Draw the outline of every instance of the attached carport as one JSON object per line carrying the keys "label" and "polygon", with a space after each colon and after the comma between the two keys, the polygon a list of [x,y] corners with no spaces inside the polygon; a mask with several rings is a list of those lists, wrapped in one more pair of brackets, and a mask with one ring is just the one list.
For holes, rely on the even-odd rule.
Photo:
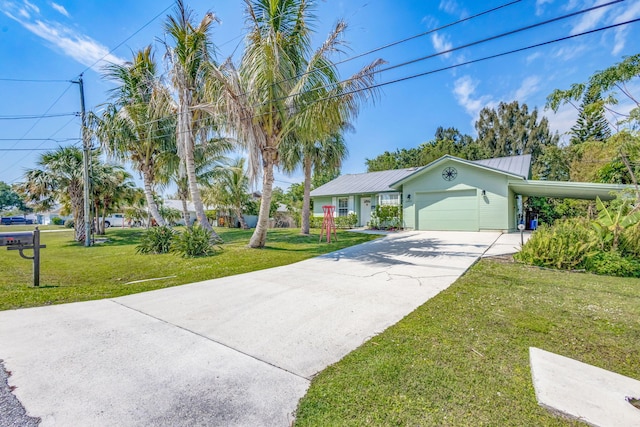
{"label": "attached carport", "polygon": [[631,185],[591,183],[587,182],[568,182],[552,181],[530,180],[509,181],[509,188],[515,193],[524,196],[549,197],[552,198],[565,198],[595,200],[597,196],[602,200],[611,200],[615,198],[615,193],[627,190],[633,190]]}

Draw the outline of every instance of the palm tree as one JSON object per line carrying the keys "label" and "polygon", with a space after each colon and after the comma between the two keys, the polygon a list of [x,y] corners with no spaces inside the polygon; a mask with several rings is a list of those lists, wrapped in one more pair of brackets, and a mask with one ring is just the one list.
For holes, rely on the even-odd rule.
{"label": "palm tree", "polygon": [[[224,154],[232,150],[232,142],[228,139],[222,138],[218,138],[203,145],[201,144],[194,147],[194,156],[196,179],[199,186],[207,186],[217,177],[223,172],[229,159]],[[186,226],[190,226],[189,215],[187,207],[187,203],[190,198],[189,184],[188,179],[184,172],[183,164],[176,150],[163,153],[158,159],[161,172],[159,178],[161,183],[167,185],[171,182],[175,183],[177,187],[176,197],[182,202],[182,216]]]}
{"label": "palm tree", "polygon": [[245,0],[249,32],[239,71],[230,59],[213,71],[214,82],[211,92],[218,101],[212,108],[224,113],[226,130],[234,134],[249,154],[248,171],[254,182],[262,171],[262,196],[257,227],[249,243],[249,247],[260,248],[265,245],[274,179],[274,167],[281,166],[281,144],[295,144],[295,140],[322,141],[339,132],[342,126],[357,114],[359,103],[366,100],[373,93],[374,73],[383,62],[376,60],[346,81],[341,82],[330,55],[340,51],[346,23],[339,22],[319,49],[312,51],[310,26],[314,18],[312,10],[314,4],[313,0]]}
{"label": "palm tree", "polygon": [[312,174],[322,172],[339,170],[343,160],[348,156],[348,150],[342,134],[335,134],[330,137],[320,141],[302,141],[284,149],[284,155],[283,166],[286,171],[294,171],[301,163],[304,175],[304,187],[301,217],[301,234],[308,235],[310,230],[310,198]]}
{"label": "palm tree", "polygon": [[135,199],[135,192],[136,188],[131,175],[122,167],[118,165],[106,164],[97,164],[92,167],[92,183],[91,188],[96,220],[96,234],[105,234],[105,218],[117,209],[130,205]]}
{"label": "palm tree", "polygon": [[172,115],[173,108],[170,95],[166,87],[161,86],[150,46],[137,52],[132,61],[124,64],[112,64],[107,67],[104,77],[116,82],[118,86],[112,90],[112,103],[107,106],[101,117],[92,116],[93,129],[102,146],[110,157],[129,162],[142,176],[146,201],[151,214],[159,225],[165,225],[154,198],[157,175],[156,159],[162,153],[173,148],[175,144],[175,119]]}
{"label": "palm tree", "polygon": [[28,201],[42,209],[51,209],[56,202],[61,203],[65,198],[69,200],[74,221],[75,240],[80,242],[85,240],[83,194],[83,151],[76,147],[69,147],[60,147],[56,150],[43,153],[37,161],[38,168],[27,170],[25,174],[25,182],[20,184],[20,191],[26,195]]}
{"label": "palm tree", "polygon": [[173,46],[167,45],[167,56],[169,60],[172,76],[172,82],[178,98],[177,107],[177,127],[176,131],[177,151],[184,164],[189,190],[199,224],[210,231],[215,240],[222,241],[207,220],[198,185],[195,156],[195,148],[197,144],[206,144],[213,127],[212,118],[206,113],[204,108],[197,107],[204,102],[204,90],[212,63],[211,53],[212,47],[209,35],[210,28],[216,19],[212,13],[207,13],[198,25],[193,25],[192,12],[186,8],[182,0],[176,0],[175,16],[168,16],[165,26],[166,31],[173,41]]}
{"label": "palm tree", "polygon": [[243,214],[244,208],[250,199],[248,191],[249,189],[249,180],[245,171],[245,158],[237,158],[229,167],[224,169],[208,188],[206,192],[207,199],[211,201],[216,207],[228,209],[234,213],[240,223],[241,228],[247,229],[248,227]]}

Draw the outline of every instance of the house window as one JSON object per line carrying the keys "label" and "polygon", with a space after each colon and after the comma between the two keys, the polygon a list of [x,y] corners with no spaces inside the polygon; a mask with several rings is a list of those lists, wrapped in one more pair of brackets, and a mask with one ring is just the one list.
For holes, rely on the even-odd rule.
{"label": "house window", "polygon": [[382,206],[395,206],[400,205],[400,194],[398,193],[394,193],[392,194],[380,194],[379,197],[379,205]]}
{"label": "house window", "polygon": [[338,215],[339,217],[343,217],[348,215],[348,197],[340,197],[342,198],[338,198]]}

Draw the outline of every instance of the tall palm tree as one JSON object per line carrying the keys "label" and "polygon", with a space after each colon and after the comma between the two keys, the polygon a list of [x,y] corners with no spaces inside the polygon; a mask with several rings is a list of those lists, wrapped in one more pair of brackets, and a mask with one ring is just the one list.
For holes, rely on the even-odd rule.
{"label": "tall palm tree", "polygon": [[165,225],[154,198],[157,175],[157,157],[162,153],[173,148],[175,144],[175,118],[172,114],[173,110],[172,100],[168,91],[160,82],[150,46],[137,52],[132,61],[124,64],[112,64],[107,67],[104,77],[117,82],[117,87],[112,90],[112,103],[108,105],[100,117],[92,116],[93,129],[102,146],[110,157],[129,162],[142,176],[146,201],[151,214],[159,225]]}
{"label": "tall palm tree", "polygon": [[225,128],[237,137],[249,154],[248,172],[254,181],[262,173],[262,196],[257,227],[249,243],[249,247],[260,248],[265,246],[274,178],[274,167],[281,166],[281,144],[294,143],[295,139],[321,141],[335,134],[357,114],[360,102],[368,100],[373,92],[374,72],[384,61],[376,60],[342,83],[330,55],[340,51],[343,43],[341,39],[347,25],[339,21],[323,45],[313,52],[311,45],[314,0],[245,0],[249,32],[239,71],[230,59],[212,71],[215,83],[211,91],[219,102],[212,108],[225,113]]}
{"label": "tall palm tree", "polygon": [[176,136],[179,155],[183,162],[191,197],[200,226],[210,230],[214,239],[222,241],[206,218],[197,179],[195,153],[196,144],[206,144],[213,129],[212,119],[204,109],[198,106],[204,102],[204,90],[212,63],[211,55],[213,47],[210,40],[209,31],[216,19],[212,13],[207,13],[198,25],[194,25],[191,11],[185,7],[183,0],[176,0],[175,16],[168,16],[165,29],[172,40],[172,45],[167,45],[167,56],[169,60],[173,85],[177,95],[177,121]]}
{"label": "tall palm tree", "polygon": [[74,221],[75,240],[80,242],[85,240],[83,193],[83,151],[76,147],[60,147],[56,150],[43,153],[37,161],[37,168],[25,171],[25,181],[19,186],[22,193],[26,195],[28,201],[43,209],[49,209],[54,206],[56,202],[61,203],[68,197]]}
{"label": "tall palm tree", "polygon": [[339,170],[343,160],[348,156],[348,150],[342,134],[336,134],[319,141],[300,141],[292,146],[283,147],[283,166],[285,170],[290,172],[294,170],[301,164],[304,175],[304,185],[303,200],[301,216],[301,234],[308,235],[310,230],[310,198],[312,174],[322,172]]}

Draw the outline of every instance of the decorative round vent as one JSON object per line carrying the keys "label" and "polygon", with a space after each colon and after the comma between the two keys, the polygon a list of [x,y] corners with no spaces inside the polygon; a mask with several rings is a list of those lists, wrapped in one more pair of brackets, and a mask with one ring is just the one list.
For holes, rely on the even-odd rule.
{"label": "decorative round vent", "polygon": [[457,170],[453,167],[448,167],[443,170],[442,175],[443,179],[447,181],[453,181],[457,176]]}

